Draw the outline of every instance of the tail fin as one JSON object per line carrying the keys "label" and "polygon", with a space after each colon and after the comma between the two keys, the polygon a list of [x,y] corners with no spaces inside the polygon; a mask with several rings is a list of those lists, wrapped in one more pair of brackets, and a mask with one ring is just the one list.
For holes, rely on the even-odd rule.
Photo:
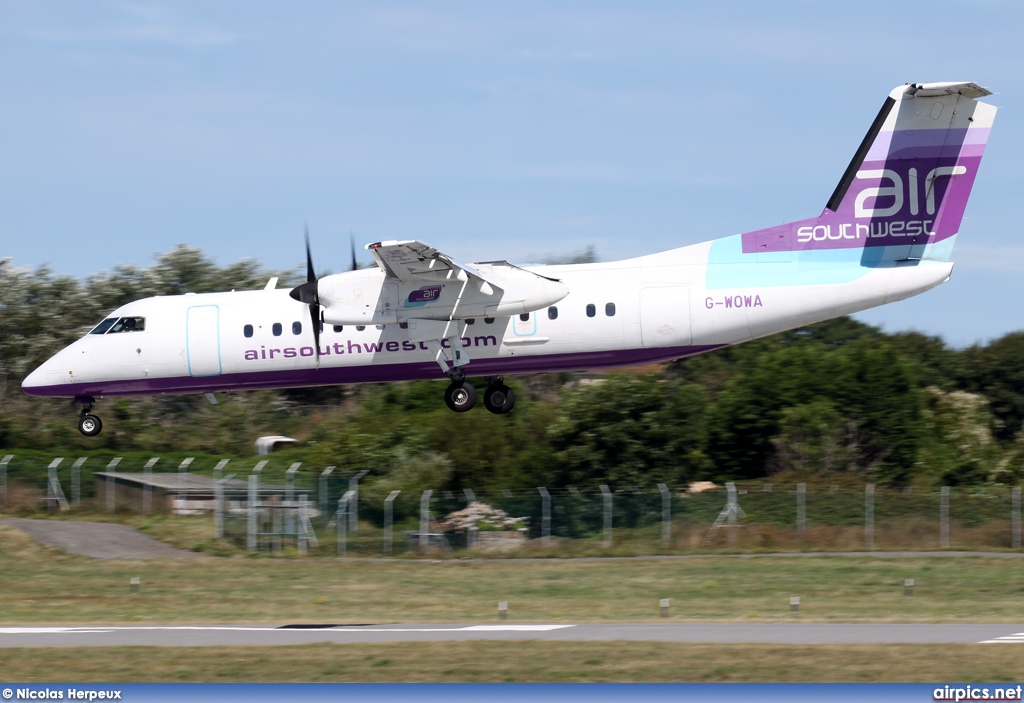
{"label": "tail fin", "polygon": [[997,109],[976,99],[992,93],[971,82],[909,84],[895,89],[889,95],[820,217],[742,235],[744,253],[761,253],[863,248],[863,263],[927,258],[948,262]]}

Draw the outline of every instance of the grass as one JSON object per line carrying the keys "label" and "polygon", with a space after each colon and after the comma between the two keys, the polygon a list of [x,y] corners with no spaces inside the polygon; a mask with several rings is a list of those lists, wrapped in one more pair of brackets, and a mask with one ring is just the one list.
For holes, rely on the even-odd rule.
{"label": "grass", "polygon": [[[497,601],[509,601],[509,619],[522,622],[644,621],[657,619],[659,598],[672,598],[672,619],[679,621],[789,621],[789,597],[801,596],[801,621],[884,622],[1024,622],[1024,573],[1018,560],[978,557],[884,559],[869,557],[739,559],[711,556],[682,560],[405,561],[239,557],[192,560],[100,561],[45,547],[18,530],[0,525],[0,572],[5,576],[0,595],[0,621],[6,625],[117,623],[378,623],[477,622],[495,618]],[[129,579],[135,575],[142,579],[141,593],[129,595]],[[902,595],[906,578],[915,579],[914,596]]]}
{"label": "grass", "polygon": [[1024,680],[1024,660],[1017,645],[854,645],[840,646],[718,645],[636,642],[475,641],[471,642],[425,642],[390,644],[322,644],[278,647],[170,648],[125,647],[109,648],[52,648],[44,651],[30,648],[0,650],[0,661],[6,681],[144,682],[510,682],[869,682],[982,681],[1015,683]]}

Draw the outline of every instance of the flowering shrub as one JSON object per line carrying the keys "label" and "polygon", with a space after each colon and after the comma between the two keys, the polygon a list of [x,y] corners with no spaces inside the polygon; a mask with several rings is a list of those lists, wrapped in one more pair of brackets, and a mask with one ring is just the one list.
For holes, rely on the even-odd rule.
{"label": "flowering shrub", "polygon": [[459,531],[475,526],[479,531],[501,531],[526,529],[528,517],[511,517],[503,511],[481,502],[471,502],[465,509],[448,514],[440,525],[443,529]]}

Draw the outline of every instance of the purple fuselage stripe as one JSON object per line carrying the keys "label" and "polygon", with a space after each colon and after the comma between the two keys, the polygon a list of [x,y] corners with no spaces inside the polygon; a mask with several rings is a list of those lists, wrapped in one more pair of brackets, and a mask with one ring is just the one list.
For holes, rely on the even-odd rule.
{"label": "purple fuselage stripe", "polygon": [[[37,396],[63,397],[110,396],[212,392],[230,390],[251,390],[273,388],[291,388],[409,380],[438,380],[443,378],[439,367],[434,361],[395,364],[312,368],[304,369],[237,373],[203,377],[178,377],[101,381],[24,388],[25,392]],[[468,376],[475,377],[586,370],[653,363],[704,353],[727,345],[700,345],[694,346],[637,349],[474,360],[465,370]]]}

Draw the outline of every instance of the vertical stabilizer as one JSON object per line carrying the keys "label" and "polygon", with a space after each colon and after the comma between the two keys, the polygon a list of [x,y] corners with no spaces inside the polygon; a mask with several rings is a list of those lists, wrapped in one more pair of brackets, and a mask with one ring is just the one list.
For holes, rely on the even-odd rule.
{"label": "vertical stabilizer", "polygon": [[743,253],[792,252],[837,249],[863,249],[863,263],[872,264],[895,260],[922,259],[950,260],[953,237],[957,235],[997,109],[976,99],[992,93],[972,82],[909,84],[891,91],[820,217],[743,235]]}

